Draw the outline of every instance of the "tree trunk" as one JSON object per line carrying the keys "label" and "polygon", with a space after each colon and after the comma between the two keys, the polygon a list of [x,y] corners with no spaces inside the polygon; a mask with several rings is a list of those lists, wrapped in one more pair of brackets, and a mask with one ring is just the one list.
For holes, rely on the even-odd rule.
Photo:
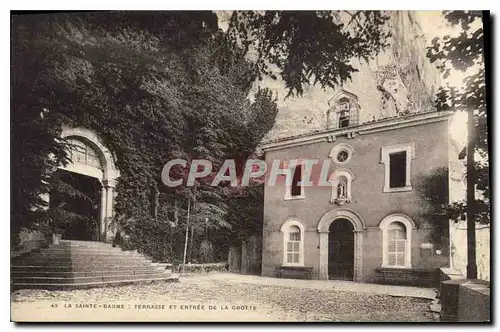
{"label": "tree trunk", "polygon": [[474,110],[468,110],[468,133],[467,156],[467,211],[466,209],[467,217],[467,278],[473,279],[477,279],[476,250],[476,238],[475,215],[475,167],[474,163],[475,141],[475,127]]}

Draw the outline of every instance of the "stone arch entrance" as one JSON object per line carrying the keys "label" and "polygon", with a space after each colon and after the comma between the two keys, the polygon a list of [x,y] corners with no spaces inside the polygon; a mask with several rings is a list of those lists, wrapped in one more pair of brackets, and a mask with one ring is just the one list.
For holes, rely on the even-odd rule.
{"label": "stone arch entrance", "polygon": [[114,215],[114,200],[116,183],[120,175],[119,171],[115,165],[115,159],[112,153],[103,143],[96,133],[88,129],[82,128],[71,128],[63,125],[61,136],[72,143],[76,148],[74,151],[72,148],[71,161],[67,166],[60,166],[57,168],[67,171],[95,178],[100,182],[100,207],[98,225],[99,233],[98,240],[102,242],[111,242],[116,231],[111,223],[111,219]]}
{"label": "stone arch entrance", "polygon": [[[318,224],[318,232],[320,233],[320,237],[319,278],[325,280],[329,280],[329,273],[332,269],[329,268],[330,239],[335,239],[329,236],[330,231],[342,231],[346,235],[348,231],[353,232],[353,252],[352,273],[353,275],[351,280],[358,281],[363,281],[362,270],[362,255],[363,237],[362,235],[365,228],[364,222],[360,216],[352,210],[343,208],[339,209],[333,209],[325,213],[321,218]],[[336,240],[341,240],[342,236]],[[350,226],[346,225],[347,222]]]}

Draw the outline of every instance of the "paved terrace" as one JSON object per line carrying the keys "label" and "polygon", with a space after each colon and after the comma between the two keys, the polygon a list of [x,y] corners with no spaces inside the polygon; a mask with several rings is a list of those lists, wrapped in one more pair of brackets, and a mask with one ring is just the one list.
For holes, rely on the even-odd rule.
{"label": "paved terrace", "polygon": [[331,280],[327,281],[321,280],[308,280],[288,279],[274,278],[250,275],[243,275],[227,273],[210,274],[200,275],[196,277],[200,279],[216,280],[230,283],[285,287],[337,291],[376,294],[404,297],[409,297],[427,299],[432,300],[436,298],[437,293],[436,289],[404,286],[386,285],[359,283],[348,281]]}

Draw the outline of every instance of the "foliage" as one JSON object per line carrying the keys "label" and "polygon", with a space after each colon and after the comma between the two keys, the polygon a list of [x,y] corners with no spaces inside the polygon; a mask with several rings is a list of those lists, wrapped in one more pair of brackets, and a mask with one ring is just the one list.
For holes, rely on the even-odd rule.
{"label": "foliage", "polygon": [[253,183],[245,189],[234,195],[231,198],[228,202],[229,208],[229,217],[228,221],[232,225],[234,230],[232,240],[238,243],[245,239],[249,236],[255,234],[261,234],[263,223],[264,184]]}
{"label": "foliage", "polygon": [[[288,90],[288,96],[303,94],[303,85],[312,83],[319,84],[323,87],[334,87],[351,78],[351,73],[358,71],[350,63],[353,58],[368,60],[376,55],[387,43],[388,32],[384,32],[383,27],[388,17],[380,11],[357,11],[353,13],[346,11],[340,12],[324,11],[236,11],[232,13],[228,34],[234,40],[238,40],[243,46],[246,51],[253,51],[256,55],[255,68],[260,78],[264,75],[276,78],[273,67],[277,68]],[[339,17],[344,13],[349,19],[347,24]]]}
{"label": "foliage", "polygon": [[[476,180],[476,189],[479,193],[475,205],[477,216],[477,221],[481,223],[489,223],[490,219],[489,211],[490,207],[490,188],[488,150],[488,136],[484,55],[484,34],[483,27],[480,23],[482,19],[482,13],[474,11],[445,11],[444,15],[447,21],[453,26],[461,25],[462,30],[458,36],[446,36],[442,38],[434,38],[432,45],[428,47],[427,55],[433,63],[438,60],[442,63],[441,69],[445,78],[450,74],[451,69],[459,70],[468,74],[463,81],[463,87],[454,87],[449,85],[442,87],[437,95],[436,104],[439,110],[448,110],[474,112],[475,142],[476,153],[480,156],[479,160],[475,160]],[[452,218],[457,221],[465,219],[466,203],[462,201],[451,204],[449,211]]]}
{"label": "foliage", "polygon": [[[122,24],[123,15],[119,13],[117,18],[109,15],[106,24],[115,19],[113,27],[97,25],[95,17],[70,15],[54,16],[21,17],[14,25],[16,40],[23,41],[15,46],[17,71],[15,76],[13,112],[16,127],[26,123],[42,133],[22,139],[14,138],[15,143],[29,142],[29,149],[23,150],[28,157],[39,152],[36,163],[24,162],[23,156],[16,154],[22,166],[29,165],[32,169],[14,174],[16,187],[32,191],[33,202],[24,203],[20,198],[22,193],[18,193],[12,201],[19,202],[19,210],[24,211],[43,206],[43,202],[36,200],[42,192],[38,178],[26,185],[20,182],[28,172],[45,174],[47,186],[43,188],[43,193],[49,193],[50,183],[69,193],[70,189],[51,176],[61,160],[67,160],[65,149],[60,147],[60,124],[65,123],[95,130],[114,154],[121,176],[117,186],[116,209],[116,222],[131,236],[131,240],[138,249],[162,260],[177,257],[182,247],[188,197],[197,202],[191,208],[191,227],[196,229],[208,219],[210,229],[230,228],[225,218],[227,213],[221,188],[213,188],[202,182],[197,184],[195,193],[182,187],[173,189],[164,187],[160,182],[161,169],[166,161],[176,158],[191,160],[197,158],[209,159],[219,166],[226,157],[245,158],[254,151],[260,139],[271,127],[277,112],[271,93],[266,90],[259,90],[253,103],[247,102],[244,88],[232,81],[248,73],[232,71],[245,67],[243,58],[233,60],[234,66],[220,70],[213,55],[221,52],[219,44],[197,36],[195,42],[181,45],[175,41],[180,37],[151,32]],[[157,218],[151,215],[151,188],[159,188],[161,192],[160,207],[171,206],[173,201],[179,202],[176,225],[164,210]],[[38,113],[29,117],[17,111],[28,107],[26,99],[38,110],[46,109],[43,119]],[[18,98],[24,90],[32,92],[32,99]],[[47,157],[51,152],[59,158],[46,165]],[[14,133],[30,135],[25,129],[15,129]],[[177,18],[174,14],[166,24],[174,24]],[[43,62],[43,69],[36,66]],[[263,126],[260,121],[269,122]]]}
{"label": "foliage", "polygon": [[[192,202],[189,228],[200,234],[207,219],[209,228],[218,232],[211,239],[215,248],[225,245],[228,238],[260,231],[262,208],[262,186],[255,184],[248,188],[210,187],[207,180],[197,181],[195,189],[183,187],[167,188],[160,181],[161,168],[169,160],[179,158],[189,161],[199,158],[213,161],[215,173],[225,159],[236,159],[239,175],[247,158],[255,156],[256,146],[272,127],[278,110],[271,91],[258,89],[251,103],[246,97],[255,78],[270,73],[269,66],[277,66],[291,95],[302,93],[302,85],[313,81],[327,87],[346,81],[355,70],[349,63],[352,56],[367,59],[383,48],[386,35],[381,28],[386,18],[378,12],[355,12],[348,24],[337,23],[336,14],[331,12],[234,12],[228,33],[218,30],[216,13],[210,12],[99,12],[85,13],[22,15],[13,17],[12,137],[12,230],[32,226],[50,218],[40,197],[49,193],[51,186],[58,186],[58,190],[72,191],[52,177],[57,166],[68,162],[67,148],[60,138],[61,125],[82,126],[96,131],[114,155],[121,176],[116,188],[115,223],[129,235],[131,245],[159,260],[178,260],[182,252],[186,225],[188,200]],[[152,187],[160,192],[158,216],[153,215]],[[170,176],[185,178],[187,169],[174,169]],[[252,47],[260,53],[255,61],[247,60]]]}
{"label": "foliage", "polygon": [[214,258],[213,247],[212,242],[205,240],[203,240],[200,245],[200,263],[209,263],[214,262]]}
{"label": "foliage", "polygon": [[447,242],[449,235],[449,222],[450,214],[448,203],[448,199],[449,195],[448,190],[448,169],[443,167],[431,171],[419,177],[416,185],[416,189],[421,199],[424,204],[420,204],[421,208],[421,214],[422,220],[429,221],[432,231],[430,234],[432,242],[433,243],[438,245],[447,252]]}

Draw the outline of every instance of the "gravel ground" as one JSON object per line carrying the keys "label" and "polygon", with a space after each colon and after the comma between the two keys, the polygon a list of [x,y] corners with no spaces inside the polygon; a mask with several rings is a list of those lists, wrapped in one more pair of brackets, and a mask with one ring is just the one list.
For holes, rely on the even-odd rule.
{"label": "gravel ground", "polygon": [[[108,288],[68,291],[18,290],[11,294],[13,320],[37,321],[42,320],[69,320],[114,321],[118,320],[137,321],[211,321],[312,321],[359,322],[431,322],[436,320],[429,311],[430,300],[406,297],[335,290],[325,290],[228,282],[221,278],[206,278],[194,276],[185,276],[177,283],[158,283],[146,285],[136,285]],[[111,304],[118,308],[102,309],[104,305]],[[88,308],[89,304],[97,308]]]}

